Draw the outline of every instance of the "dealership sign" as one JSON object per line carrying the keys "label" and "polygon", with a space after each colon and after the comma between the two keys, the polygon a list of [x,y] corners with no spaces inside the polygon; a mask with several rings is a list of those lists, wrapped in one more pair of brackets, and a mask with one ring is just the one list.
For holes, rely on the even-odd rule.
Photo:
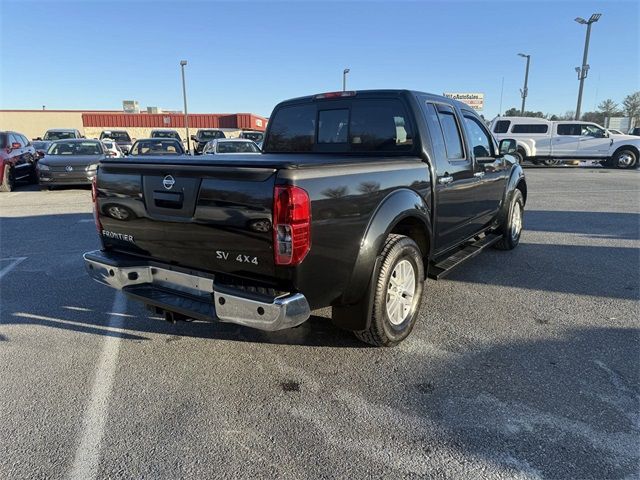
{"label": "dealership sign", "polygon": [[483,110],[484,102],[484,93],[443,93],[444,96],[450,98],[463,102],[471,107],[476,110]]}

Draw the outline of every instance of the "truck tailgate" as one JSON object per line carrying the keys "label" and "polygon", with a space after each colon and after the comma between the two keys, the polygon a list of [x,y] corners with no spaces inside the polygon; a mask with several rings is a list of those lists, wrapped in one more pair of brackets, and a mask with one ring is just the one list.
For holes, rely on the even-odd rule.
{"label": "truck tailgate", "polygon": [[273,241],[271,229],[274,185],[277,169],[272,166],[244,166],[200,164],[193,162],[172,164],[164,160],[154,164],[147,159],[143,162],[125,160],[100,164],[96,187],[96,199],[104,247],[138,255],[189,268],[255,278],[262,276],[268,278],[274,275]]}

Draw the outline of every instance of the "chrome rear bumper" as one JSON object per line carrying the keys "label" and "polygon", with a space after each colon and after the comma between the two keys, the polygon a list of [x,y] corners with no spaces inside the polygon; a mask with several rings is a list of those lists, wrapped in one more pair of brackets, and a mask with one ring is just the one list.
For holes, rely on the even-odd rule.
{"label": "chrome rear bumper", "polygon": [[179,270],[173,267],[150,263],[129,256],[111,255],[101,251],[92,251],[83,255],[86,270],[91,278],[101,283],[120,290],[133,297],[155,307],[169,311],[174,311],[193,318],[233,323],[268,331],[281,330],[298,326],[310,317],[310,308],[306,298],[301,293],[285,294],[269,299],[261,298],[245,291],[224,286],[216,287],[213,276],[200,272]]}

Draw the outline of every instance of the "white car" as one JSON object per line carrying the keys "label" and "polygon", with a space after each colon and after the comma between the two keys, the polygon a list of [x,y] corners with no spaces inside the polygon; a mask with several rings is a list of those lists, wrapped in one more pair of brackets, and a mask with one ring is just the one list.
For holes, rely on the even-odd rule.
{"label": "white car", "polygon": [[523,117],[496,117],[491,124],[491,130],[498,141],[506,138],[515,139],[517,143],[517,156],[520,163],[526,160],[536,163],[554,164],[558,161],[569,160],[595,160],[606,166],[628,169],[637,167],[640,156],[640,138],[628,135],[612,135],[603,127],[594,123],[578,121],[551,121],[539,118]]}
{"label": "white car", "polygon": [[203,149],[203,154],[261,154],[261,150],[254,141],[240,138],[227,138],[225,139],[215,139],[208,142]]}
{"label": "white car", "polygon": [[119,145],[117,144],[115,140],[109,138],[105,138],[101,140],[104,147],[106,156],[112,158],[122,158],[125,156]]}
{"label": "white car", "polygon": [[620,130],[614,129],[610,129],[609,127],[608,132],[609,132],[616,135],[624,135]]}

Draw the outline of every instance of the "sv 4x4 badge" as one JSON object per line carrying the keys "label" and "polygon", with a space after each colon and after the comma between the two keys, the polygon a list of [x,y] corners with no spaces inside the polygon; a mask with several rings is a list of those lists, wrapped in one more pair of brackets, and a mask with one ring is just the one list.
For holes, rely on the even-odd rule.
{"label": "sv 4x4 badge", "polygon": [[[235,260],[236,262],[243,263],[251,263],[255,265],[259,264],[257,257],[243,254],[238,254],[234,259],[232,258],[231,260]],[[226,261],[230,260],[230,255],[229,252],[221,251],[216,251],[216,258],[220,260],[224,260]]]}

